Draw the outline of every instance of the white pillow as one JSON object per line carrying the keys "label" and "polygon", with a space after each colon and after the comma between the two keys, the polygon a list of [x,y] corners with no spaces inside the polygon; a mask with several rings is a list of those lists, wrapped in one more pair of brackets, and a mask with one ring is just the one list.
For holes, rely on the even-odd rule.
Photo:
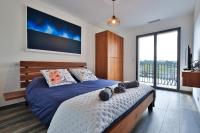
{"label": "white pillow", "polygon": [[40,71],[45,78],[47,83],[49,86],[50,87],[58,86],[68,84],[77,83],[73,77],[71,75],[66,69],[53,69],[51,70],[42,70]]}
{"label": "white pillow", "polygon": [[69,71],[81,82],[85,81],[98,80],[98,79],[90,70],[83,68],[70,68]]}

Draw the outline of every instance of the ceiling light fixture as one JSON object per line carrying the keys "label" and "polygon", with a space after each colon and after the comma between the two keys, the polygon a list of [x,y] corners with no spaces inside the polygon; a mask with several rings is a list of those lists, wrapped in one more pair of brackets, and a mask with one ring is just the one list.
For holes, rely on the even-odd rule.
{"label": "ceiling light fixture", "polygon": [[112,17],[108,19],[107,24],[110,26],[115,26],[120,24],[120,19],[115,16],[115,9],[114,2],[117,0],[112,0],[113,4],[113,16]]}

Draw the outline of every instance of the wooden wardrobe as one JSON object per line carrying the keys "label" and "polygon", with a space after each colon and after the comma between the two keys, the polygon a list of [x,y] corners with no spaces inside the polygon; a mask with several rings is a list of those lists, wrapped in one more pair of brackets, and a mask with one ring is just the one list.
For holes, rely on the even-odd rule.
{"label": "wooden wardrobe", "polygon": [[116,34],[112,32],[108,31],[103,31],[105,32],[96,33],[96,72],[96,76],[99,78],[114,80],[123,81],[123,38]]}

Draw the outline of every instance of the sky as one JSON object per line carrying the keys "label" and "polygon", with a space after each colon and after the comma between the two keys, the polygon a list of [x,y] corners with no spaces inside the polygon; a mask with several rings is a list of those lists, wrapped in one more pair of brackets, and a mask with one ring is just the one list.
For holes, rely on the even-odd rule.
{"label": "sky", "polygon": [[[160,61],[177,61],[177,40],[178,32],[176,31],[172,31],[174,32],[170,32],[159,34],[157,36],[157,60]],[[152,35],[153,36],[148,36],[139,38],[139,58],[141,61],[144,60],[153,60],[154,56],[154,36]]]}

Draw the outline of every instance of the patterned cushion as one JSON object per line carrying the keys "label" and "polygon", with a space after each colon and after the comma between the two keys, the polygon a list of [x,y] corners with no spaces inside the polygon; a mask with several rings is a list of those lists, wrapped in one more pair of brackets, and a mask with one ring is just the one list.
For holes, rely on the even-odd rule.
{"label": "patterned cushion", "polygon": [[[67,69],[63,69],[64,73],[65,80],[68,82],[74,83],[77,83],[76,80],[75,80]],[[71,83],[67,83],[69,84]]]}
{"label": "patterned cushion", "polygon": [[50,87],[58,86],[68,84],[76,83],[76,82],[71,75],[66,69],[56,69],[52,70],[41,70],[41,72],[45,78],[47,82],[47,83],[49,86]]}
{"label": "patterned cushion", "polygon": [[74,68],[72,69],[73,68],[69,69],[72,74],[81,82],[86,81],[95,80],[99,79],[89,70],[84,68]]}

